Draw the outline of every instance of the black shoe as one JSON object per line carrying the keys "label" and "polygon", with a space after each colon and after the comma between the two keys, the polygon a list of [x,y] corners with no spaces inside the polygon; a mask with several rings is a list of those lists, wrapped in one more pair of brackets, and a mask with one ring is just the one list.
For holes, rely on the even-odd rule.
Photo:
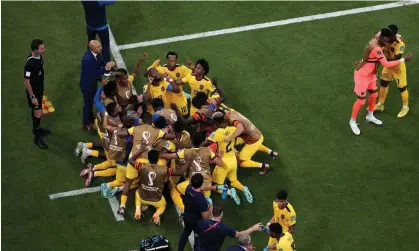
{"label": "black shoe", "polygon": [[48,149],[48,145],[43,141],[42,137],[41,137],[37,135],[36,137],[35,135],[34,144],[37,145],[39,148],[44,149]]}
{"label": "black shoe", "polygon": [[39,130],[41,134],[46,136],[47,135],[51,134],[51,130],[47,128],[39,128]]}

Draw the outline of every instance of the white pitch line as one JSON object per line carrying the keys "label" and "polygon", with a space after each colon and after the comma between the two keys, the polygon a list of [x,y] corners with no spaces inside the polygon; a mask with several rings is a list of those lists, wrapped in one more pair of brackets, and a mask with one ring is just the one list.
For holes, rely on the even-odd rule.
{"label": "white pitch line", "polygon": [[76,196],[78,195],[92,193],[101,191],[100,190],[100,186],[96,187],[88,188],[86,188],[75,190],[59,193],[49,195],[49,198],[52,200],[65,197]]}
{"label": "white pitch line", "polygon": [[131,49],[135,48],[144,47],[175,42],[196,39],[215,36],[235,33],[254,30],[280,26],[311,21],[343,16],[362,13],[375,11],[393,8],[400,7],[408,5],[418,4],[419,2],[418,0],[413,0],[415,1],[399,2],[379,5],[340,11],[294,18],[279,21],[269,22],[232,28],[218,30],[198,33],[154,40],[122,45],[118,46],[119,50]]}
{"label": "white pitch line", "polygon": [[110,197],[112,198],[108,198],[109,203],[111,207],[113,213],[115,217],[116,221],[124,221],[124,217],[121,215],[117,213],[118,207],[119,207],[119,203],[117,199],[114,197]]}

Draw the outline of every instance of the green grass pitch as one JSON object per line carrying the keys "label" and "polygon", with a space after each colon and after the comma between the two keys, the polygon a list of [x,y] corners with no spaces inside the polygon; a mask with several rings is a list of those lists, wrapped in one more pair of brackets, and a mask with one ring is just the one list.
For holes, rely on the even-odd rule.
{"label": "green grass pitch", "polygon": [[[374,250],[393,250],[414,251],[418,248],[419,174],[419,91],[418,87],[419,65],[417,58],[407,66],[410,97],[410,112],[403,120],[396,117],[401,107],[400,95],[395,85],[391,85],[384,113],[375,116],[384,121],[383,128],[363,123],[366,107],[360,112],[359,119],[362,137],[353,136],[348,124],[353,101],[353,65],[361,56],[366,42],[378,29],[395,22],[406,39],[406,49],[419,56],[418,5],[403,7],[252,31],[120,51],[129,71],[144,51],[150,54],[147,65],[170,50],[178,51],[181,59],[205,57],[210,63],[210,76],[215,76],[228,96],[227,104],[245,114],[264,133],[266,144],[280,152],[280,160],[268,162],[275,168],[266,176],[260,177],[256,170],[239,168],[239,179],[252,190],[255,198],[254,204],[244,203],[238,208],[229,200],[213,199],[226,208],[224,222],[241,230],[259,221],[267,222],[272,214],[272,201],[278,188],[287,188],[298,216],[295,240],[299,251]],[[123,222],[116,222],[108,202],[95,193],[53,200],[48,199],[49,194],[83,188],[83,180],[78,176],[83,164],[71,153],[77,141],[98,141],[97,137],[88,135],[80,130],[82,98],[79,88],[80,64],[87,42],[83,9],[80,2],[2,2],[2,123],[2,201],[2,250],[129,250],[135,248],[143,237],[156,233],[164,235],[176,245],[181,230],[173,205],[169,206],[162,219],[162,225],[157,227],[145,220],[139,224],[133,221],[133,199],[128,202],[128,212]],[[375,2],[118,2],[108,7],[108,19],[118,45],[207,31],[381,4]],[[30,112],[27,107],[22,76],[24,61],[33,38],[42,38],[45,42],[46,91],[57,111],[43,119],[42,123],[54,132],[46,140],[50,147],[48,151],[37,149],[32,142]],[[267,242],[267,237],[261,233],[253,233],[253,241],[260,251]],[[138,91],[145,81],[139,78],[135,82]],[[264,154],[256,154],[258,160],[268,159]],[[92,186],[98,186],[103,180],[97,179]],[[149,210],[145,218],[150,218],[152,214]],[[236,240],[226,240],[226,246]]]}

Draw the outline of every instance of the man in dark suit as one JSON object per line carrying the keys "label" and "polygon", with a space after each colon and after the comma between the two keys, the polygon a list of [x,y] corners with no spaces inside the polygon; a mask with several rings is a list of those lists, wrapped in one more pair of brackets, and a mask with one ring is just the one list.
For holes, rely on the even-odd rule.
{"label": "man in dark suit", "polygon": [[100,42],[96,40],[89,41],[89,49],[85,53],[82,60],[82,65],[80,81],[80,85],[81,91],[83,95],[83,128],[88,131],[93,131],[93,126],[94,118],[92,110],[94,102],[94,98],[97,88],[97,82],[101,75],[110,71],[114,64],[112,61],[105,64],[103,58],[101,54],[102,47]]}
{"label": "man in dark suit", "polygon": [[228,247],[227,250],[228,251],[255,251],[255,247],[251,244],[251,236],[246,234],[239,237],[239,245],[233,245]]}

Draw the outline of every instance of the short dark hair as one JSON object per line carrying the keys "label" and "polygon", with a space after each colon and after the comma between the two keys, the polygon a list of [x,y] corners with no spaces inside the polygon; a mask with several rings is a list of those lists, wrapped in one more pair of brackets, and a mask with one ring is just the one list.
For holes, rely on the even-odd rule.
{"label": "short dark hair", "polygon": [[221,216],[221,215],[224,211],[224,210],[221,206],[217,205],[214,205],[212,211],[212,215],[213,217],[217,217]]}
{"label": "short dark hair", "polygon": [[203,67],[205,71],[204,75],[205,75],[209,74],[209,70],[210,70],[208,61],[202,58],[203,59],[199,59],[197,60],[195,65],[199,65],[198,64],[202,66]]}
{"label": "short dark hair", "polygon": [[115,73],[115,77],[118,78],[122,76],[124,76],[128,74],[128,71],[127,70],[123,68],[120,68],[116,70]]}
{"label": "short dark hair", "polygon": [[175,132],[179,133],[183,132],[184,128],[182,123],[180,121],[176,121],[173,128]]}
{"label": "short dark hair", "polygon": [[270,224],[269,228],[270,232],[272,232],[276,234],[281,234],[282,232],[282,226],[278,223],[274,223]]}
{"label": "short dark hair", "polygon": [[391,29],[389,28],[385,28],[381,29],[381,36],[386,37],[391,37],[392,33]]}
{"label": "short dark hair", "polygon": [[155,149],[153,149],[148,152],[148,159],[151,164],[157,164],[159,157],[159,151]]}
{"label": "short dark hair", "polygon": [[389,25],[388,27],[392,32],[393,35],[396,35],[398,32],[398,26],[394,24]]}
{"label": "short dark hair", "polygon": [[115,80],[110,80],[103,88],[104,93],[106,97],[111,98],[115,91],[117,87],[117,84]]}
{"label": "short dark hair", "polygon": [[34,39],[33,41],[32,39],[31,46],[31,50],[34,51],[39,49],[39,46],[43,44],[43,41],[40,39]]}
{"label": "short dark hair", "polygon": [[202,105],[204,105],[207,101],[208,98],[206,93],[204,92],[197,92],[195,96],[192,100],[192,105],[197,108],[200,109]]}
{"label": "short dark hair", "polygon": [[288,194],[286,190],[281,190],[277,193],[276,198],[278,200],[287,200]]}
{"label": "short dark hair", "polygon": [[106,106],[106,110],[109,115],[111,115],[114,111],[117,105],[117,104],[116,102],[112,102],[110,103]]}
{"label": "short dark hair", "polygon": [[152,122],[152,114],[148,112],[143,112],[141,116],[141,120],[142,119],[144,123],[151,124]]}
{"label": "short dark hair", "polygon": [[123,118],[123,124],[125,128],[130,128],[134,126],[135,122],[135,117],[132,115],[125,115]]}
{"label": "short dark hair", "polygon": [[191,140],[194,147],[198,147],[204,142],[205,138],[205,132],[194,132],[191,136]]}
{"label": "short dark hair", "polygon": [[166,59],[168,59],[169,56],[176,56],[177,59],[178,57],[177,53],[173,51],[169,51],[166,55]]}
{"label": "short dark hair", "polygon": [[155,98],[151,100],[151,104],[154,110],[155,110],[161,107],[164,107],[164,103],[162,99],[160,98]]}
{"label": "short dark hair", "polygon": [[191,177],[191,181],[190,181],[193,188],[197,189],[201,187],[203,184],[204,179],[202,174],[200,173],[196,173]]}
{"label": "short dark hair", "polygon": [[161,129],[165,129],[163,128],[167,127],[167,120],[163,117],[161,116],[157,118],[153,123],[156,128]]}

